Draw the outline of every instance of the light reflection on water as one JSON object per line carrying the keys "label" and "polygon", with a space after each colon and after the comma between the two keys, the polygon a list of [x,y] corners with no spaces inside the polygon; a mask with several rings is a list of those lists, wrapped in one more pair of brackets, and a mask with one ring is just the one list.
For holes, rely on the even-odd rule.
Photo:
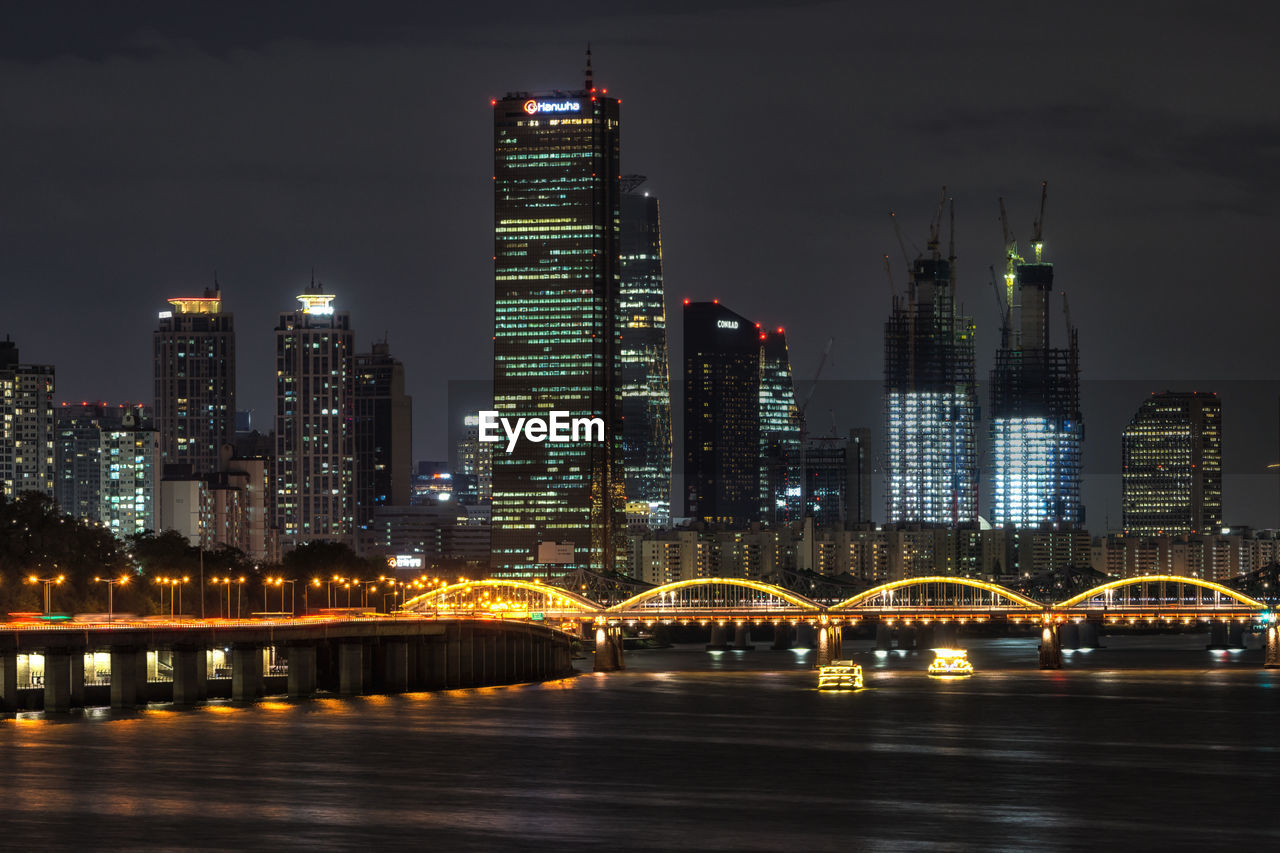
{"label": "light reflection on water", "polygon": [[1038,671],[1034,639],[966,640],[977,674],[945,683],[925,676],[929,652],[874,654],[867,643],[846,643],[845,655],[864,665],[868,689],[832,695],[815,691],[810,655],[766,650],[708,655],[699,648],[627,653],[628,670],[533,685],[306,701],[275,699],[249,706],[220,701],[190,710],[92,711],[47,720],[32,714],[0,723],[5,795],[0,801],[0,846],[28,849],[222,847],[364,848],[385,844],[446,850],[551,848],[644,850],[1077,849],[1099,843],[1143,849],[1174,844],[1214,849],[1239,843],[1275,848],[1280,832],[1268,803],[1280,756],[1274,690],[1280,674],[1261,668],[1261,653],[1209,654],[1200,635],[1106,639],[1107,649],[1070,655],[1063,671]]}

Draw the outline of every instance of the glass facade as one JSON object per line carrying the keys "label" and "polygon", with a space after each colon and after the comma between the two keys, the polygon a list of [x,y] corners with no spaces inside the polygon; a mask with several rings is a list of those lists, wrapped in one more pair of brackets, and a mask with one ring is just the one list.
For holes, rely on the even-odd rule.
{"label": "glass facade", "polygon": [[621,281],[618,316],[619,352],[618,376],[623,420],[622,451],[627,504],[641,503],[648,507],[648,527],[669,526],[672,464],[672,443],[669,376],[659,208],[658,199],[638,189],[645,178],[625,175],[621,205]]}
{"label": "glass facade", "polygon": [[[502,577],[534,577],[575,569],[612,570],[616,567],[623,520],[624,485],[617,450],[620,416],[617,384],[620,233],[619,102],[591,89],[542,95],[514,93],[494,102],[495,282],[494,359],[494,407],[501,418],[548,417],[551,411],[567,411],[571,417],[603,418],[606,426],[604,441],[550,442],[519,441],[511,452],[499,445],[493,452],[492,574]],[[572,545],[572,563],[545,566],[538,563],[541,543],[561,543]]]}
{"label": "glass facade", "polygon": [[1050,347],[1048,314],[1054,267],[1048,263],[1013,263],[1014,299],[992,375],[991,471],[992,495],[991,521],[996,525],[1037,526],[1044,524],[1081,525],[1085,519],[1080,497],[1080,474],[1084,429],[1079,401],[1077,332],[1069,328],[1067,348]]}
{"label": "glass facade", "polygon": [[895,298],[892,313],[885,327],[886,520],[891,524],[910,523],[956,526],[977,520],[978,482],[976,458],[977,395],[974,350],[975,325],[971,317],[956,314],[952,261],[935,257],[915,260],[905,298]]}
{"label": "glass facade", "polygon": [[803,519],[803,496],[801,446],[802,430],[784,329],[779,328],[773,332],[760,332],[761,363],[759,397],[759,433],[761,468],[761,496],[760,519],[766,523],[787,524]]}
{"label": "glass facade", "polygon": [[1124,534],[1154,536],[1170,534],[1217,533],[1222,527],[1222,435],[1221,404],[1217,394],[1196,392],[1163,392],[1145,400],[1123,432],[1122,506]]}

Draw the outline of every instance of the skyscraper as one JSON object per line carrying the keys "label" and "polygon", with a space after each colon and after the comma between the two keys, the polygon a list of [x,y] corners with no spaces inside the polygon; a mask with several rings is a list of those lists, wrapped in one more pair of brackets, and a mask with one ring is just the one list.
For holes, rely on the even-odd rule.
{"label": "skyscraper", "polygon": [[28,491],[37,491],[54,498],[56,429],[54,405],[55,370],[53,366],[20,363],[17,345],[7,339],[0,342],[0,493],[11,498]]}
{"label": "skyscraper", "polygon": [[911,265],[906,297],[894,296],[892,312],[885,326],[886,518],[890,524],[909,523],[953,525],[973,522],[977,516],[978,486],[975,437],[977,414],[973,319],[956,313],[954,242],[948,258],[941,257],[939,246],[942,207],[932,226],[927,257],[918,257]]}
{"label": "skyscraper", "polygon": [[848,435],[810,438],[806,441],[805,463],[807,514],[813,517],[815,525],[821,527],[837,527],[869,521],[869,480],[866,469],[867,445],[869,441],[869,429],[850,429]]}
{"label": "skyscraper", "polygon": [[178,297],[167,300],[172,309],[159,313],[159,328],[153,333],[155,425],[159,435],[162,460],[166,464],[188,464],[196,474],[217,472],[223,444],[232,444],[235,433],[235,343],[233,315],[223,311],[220,290],[216,285],[199,297]]}
{"label": "skyscraper", "polygon": [[761,334],[755,323],[715,302],[685,301],[683,315],[685,393],[684,412],[684,479],[686,515],[704,522],[742,528],[759,519],[761,468],[760,436]]}
{"label": "skyscraper", "polygon": [[772,524],[788,524],[803,518],[803,490],[801,480],[801,449],[802,425],[797,403],[785,332],[780,326],[775,332],[760,331],[759,438],[759,457],[761,461],[759,520]]}
{"label": "skyscraper", "polygon": [[1165,391],[1144,401],[1123,431],[1122,511],[1124,532],[1128,535],[1151,536],[1170,534],[1218,533],[1222,524],[1222,430],[1220,398],[1214,393]]}
{"label": "skyscraper", "polygon": [[132,413],[135,425],[151,421],[150,408],[139,405],[109,405],[104,402],[71,404],[64,402],[56,409],[57,449],[57,475],[55,497],[63,513],[77,518],[99,520],[102,490],[101,437],[104,432],[121,430],[125,413]]}
{"label": "skyscraper", "polygon": [[100,472],[100,489],[98,519],[119,539],[157,529],[156,500],[159,466],[158,432],[139,421],[137,409],[129,409],[122,414],[119,424],[101,428],[99,456]]}
{"label": "skyscraper", "polygon": [[649,527],[662,527],[669,524],[672,463],[672,445],[669,372],[658,199],[638,189],[646,178],[632,175],[622,178],[624,192],[621,201],[621,280],[618,316],[619,351],[618,376],[623,424],[621,449],[627,502],[648,505]]}
{"label": "skyscraper", "polygon": [[377,506],[408,506],[410,502],[410,479],[412,463],[412,400],[404,391],[404,365],[390,355],[388,343],[373,343],[371,352],[355,355],[353,367],[354,396],[353,441],[355,504],[356,522],[362,529],[370,523]]}
{"label": "skyscraper", "polygon": [[[547,417],[552,410],[605,421],[603,441],[550,442],[520,441],[510,453],[503,445],[493,449],[492,570],[496,576],[536,576],[578,568],[613,571],[617,562],[623,519],[624,486],[618,443],[620,409],[616,376],[620,267],[619,101],[592,86],[589,67],[584,89],[534,94],[519,92],[494,101],[494,227],[495,247],[494,406],[501,418]],[[559,542],[554,560],[571,561],[548,570],[538,565],[553,549],[538,546]]]}
{"label": "skyscraper", "polygon": [[1036,223],[1032,242],[1036,261],[1026,263],[1012,240],[1007,240],[1007,284],[1001,342],[991,380],[991,480],[993,492],[991,519],[995,525],[1036,526],[1043,524],[1082,524],[1085,513],[1080,501],[1080,474],[1084,424],[1080,410],[1078,335],[1065,312],[1067,346],[1051,347],[1049,304],[1053,286],[1053,264],[1041,261],[1040,227],[1043,215],[1043,196],[1040,219]]}
{"label": "skyscraper", "polygon": [[351,543],[354,523],[353,457],[352,442],[353,393],[352,370],[353,336],[347,314],[333,310],[334,294],[325,294],[314,282],[299,298],[299,309],[281,314],[275,333],[277,386],[276,393],[276,507],[281,547],[287,549],[316,539]]}

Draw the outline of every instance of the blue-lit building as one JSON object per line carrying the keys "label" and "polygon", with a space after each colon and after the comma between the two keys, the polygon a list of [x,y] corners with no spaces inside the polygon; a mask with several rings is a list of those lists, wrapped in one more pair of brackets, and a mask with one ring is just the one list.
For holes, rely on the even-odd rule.
{"label": "blue-lit building", "polygon": [[1050,301],[1053,285],[1053,264],[1040,262],[1041,245],[1036,242],[1036,262],[1023,262],[1013,246],[1009,252],[1009,284],[1005,321],[991,381],[991,452],[988,478],[992,487],[991,522],[999,526],[1082,525],[1085,513],[1079,496],[1084,425],[1080,408],[1078,336],[1068,324],[1066,347],[1052,347],[1050,337]]}
{"label": "blue-lit building", "polygon": [[977,399],[974,350],[975,327],[972,318],[956,313],[954,259],[939,256],[935,229],[928,258],[920,257],[913,262],[905,296],[895,296],[891,315],[885,326],[885,484],[886,520],[891,524],[918,524],[953,526],[975,522],[977,516],[978,484],[976,449]]}

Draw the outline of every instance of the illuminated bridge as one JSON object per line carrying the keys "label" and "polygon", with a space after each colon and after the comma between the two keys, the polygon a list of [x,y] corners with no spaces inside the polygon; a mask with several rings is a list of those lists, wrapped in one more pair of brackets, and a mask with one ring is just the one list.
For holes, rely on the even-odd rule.
{"label": "illuminated bridge", "polygon": [[957,624],[998,622],[1041,626],[1041,666],[1060,667],[1064,632],[1070,647],[1095,645],[1099,625],[1160,627],[1209,621],[1212,626],[1212,643],[1222,645],[1247,628],[1262,627],[1267,631],[1267,666],[1280,665],[1275,615],[1265,603],[1213,582],[1179,576],[1153,575],[1112,581],[1055,604],[1041,602],[998,584],[970,578],[943,576],[911,578],[879,585],[835,604],[823,604],[778,586],[746,579],[702,578],[674,582],[645,591],[610,606],[569,591],[535,581],[499,580],[469,581],[438,589],[406,602],[405,610],[441,615],[557,621],[568,631],[593,626],[597,642],[597,667],[604,669],[621,667],[621,627],[703,623],[712,629],[711,647],[724,646],[725,631],[732,625],[740,648],[750,624],[770,623],[781,628],[805,624],[816,627],[820,661],[839,653],[841,626],[875,623],[878,647],[888,648],[892,631],[938,630],[944,639],[953,635]]}

